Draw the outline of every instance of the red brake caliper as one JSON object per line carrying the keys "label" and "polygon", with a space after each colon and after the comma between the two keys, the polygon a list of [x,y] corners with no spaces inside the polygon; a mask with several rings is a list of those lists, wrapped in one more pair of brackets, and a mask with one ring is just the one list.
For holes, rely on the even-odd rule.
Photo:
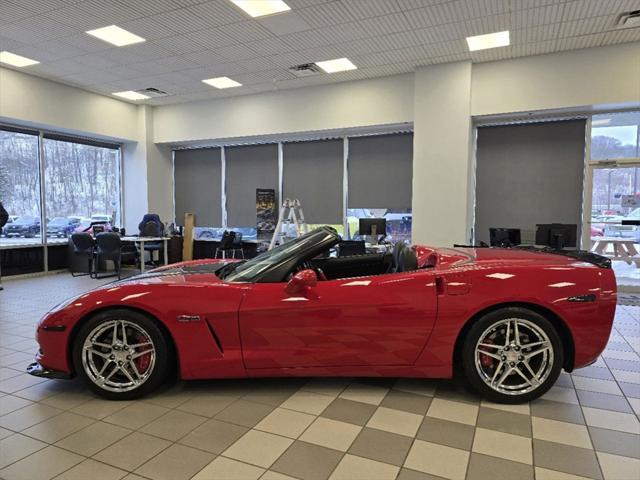
{"label": "red brake caliper", "polygon": [[[151,356],[150,353],[139,357],[134,360],[136,366],[138,370],[142,375],[145,371],[149,368]],[[139,334],[136,339],[137,343],[145,343],[150,341],[146,336]],[[140,347],[144,349],[146,347]]]}
{"label": "red brake caliper", "polygon": [[[495,360],[489,356],[481,353],[480,356],[480,361],[482,366],[487,368],[493,366]],[[492,340],[489,338],[485,338],[483,342],[483,343],[488,344],[493,344]]]}

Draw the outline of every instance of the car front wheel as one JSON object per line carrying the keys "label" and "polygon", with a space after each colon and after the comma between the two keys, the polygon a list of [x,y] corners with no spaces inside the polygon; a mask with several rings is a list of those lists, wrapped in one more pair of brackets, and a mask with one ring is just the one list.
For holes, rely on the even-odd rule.
{"label": "car front wheel", "polygon": [[166,377],[169,367],[169,349],[165,337],[154,321],[143,314],[123,309],[116,309],[99,313],[87,321],[80,329],[74,343],[73,356],[76,372],[93,391],[108,399],[119,400],[127,400],[140,397],[157,388]]}
{"label": "car front wheel", "polygon": [[465,338],[462,354],[462,365],[465,376],[472,387],[490,401],[513,404],[526,402],[539,397],[549,390],[557,380],[563,364],[563,351],[561,339],[552,323],[542,315],[524,308],[510,307],[488,313],[473,324]]}

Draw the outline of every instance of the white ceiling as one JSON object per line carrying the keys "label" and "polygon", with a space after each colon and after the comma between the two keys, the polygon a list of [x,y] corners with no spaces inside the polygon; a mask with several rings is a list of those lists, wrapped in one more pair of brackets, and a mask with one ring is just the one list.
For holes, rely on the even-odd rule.
{"label": "white ceiling", "polygon": [[[0,0],[0,49],[38,60],[42,63],[20,70],[99,93],[154,87],[174,95],[147,101],[155,105],[193,101],[410,72],[419,66],[465,60],[480,62],[636,41],[640,41],[640,28],[619,30],[615,25],[617,16],[622,12],[640,9],[640,0],[285,0],[292,11],[254,20],[226,0]],[[355,71],[297,79],[287,69],[293,65],[347,56],[359,67]],[[147,39],[144,43],[123,47],[114,47],[84,33],[84,31],[115,24]],[[511,30],[511,46],[469,53],[464,37],[503,30]],[[242,87],[218,91],[200,80],[218,76],[228,76],[242,83]]]}

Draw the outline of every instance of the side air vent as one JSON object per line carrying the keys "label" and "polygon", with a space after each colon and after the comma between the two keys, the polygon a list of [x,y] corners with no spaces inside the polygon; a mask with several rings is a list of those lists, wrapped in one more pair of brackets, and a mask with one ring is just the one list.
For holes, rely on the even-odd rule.
{"label": "side air vent", "polygon": [[320,69],[315,63],[306,63],[308,64],[303,64],[290,67],[289,71],[298,77],[307,77],[316,75],[322,72]]}
{"label": "side air vent", "polygon": [[172,95],[166,92],[165,92],[153,87],[143,88],[145,89],[136,90],[137,94],[138,93],[148,96],[152,98],[157,98],[164,97]]}
{"label": "side air vent", "polygon": [[635,11],[626,12],[618,16],[616,23],[616,27],[620,29],[623,28],[629,28],[640,27],[640,10],[633,10]]}
{"label": "side air vent", "polygon": [[215,330],[211,324],[208,320],[204,320],[210,332],[215,343],[219,350],[223,355],[224,351],[224,350],[218,337],[215,331]]}

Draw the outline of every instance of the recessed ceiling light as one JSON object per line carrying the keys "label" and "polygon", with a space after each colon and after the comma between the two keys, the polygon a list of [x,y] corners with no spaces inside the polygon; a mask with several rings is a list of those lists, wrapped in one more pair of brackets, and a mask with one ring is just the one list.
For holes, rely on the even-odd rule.
{"label": "recessed ceiling light", "polygon": [[506,46],[510,45],[509,31],[503,31],[482,35],[467,37],[466,39],[470,51],[474,51],[486,49]]}
{"label": "recessed ceiling light", "polygon": [[242,84],[227,77],[219,77],[215,78],[201,80],[205,83],[219,89],[223,89],[242,86]]}
{"label": "recessed ceiling light", "polygon": [[315,62],[318,67],[319,67],[327,73],[332,73],[351,70],[358,69],[349,59],[345,58],[340,58],[326,61]]}
{"label": "recessed ceiling light", "polygon": [[143,42],[146,40],[139,36],[121,28],[115,25],[111,25],[109,26],[87,31],[86,33],[107,42],[117,46],[123,46]]}
{"label": "recessed ceiling light", "polygon": [[2,63],[17,67],[24,67],[40,63],[41,62],[25,57],[6,51],[2,51],[0,54],[0,63]]}
{"label": "recessed ceiling light", "polygon": [[123,91],[121,92],[114,92],[113,95],[130,100],[143,100],[151,98],[151,97],[139,93],[134,91]]}
{"label": "recessed ceiling light", "polygon": [[230,0],[233,3],[252,17],[259,17],[291,10],[291,8],[282,0]]}

